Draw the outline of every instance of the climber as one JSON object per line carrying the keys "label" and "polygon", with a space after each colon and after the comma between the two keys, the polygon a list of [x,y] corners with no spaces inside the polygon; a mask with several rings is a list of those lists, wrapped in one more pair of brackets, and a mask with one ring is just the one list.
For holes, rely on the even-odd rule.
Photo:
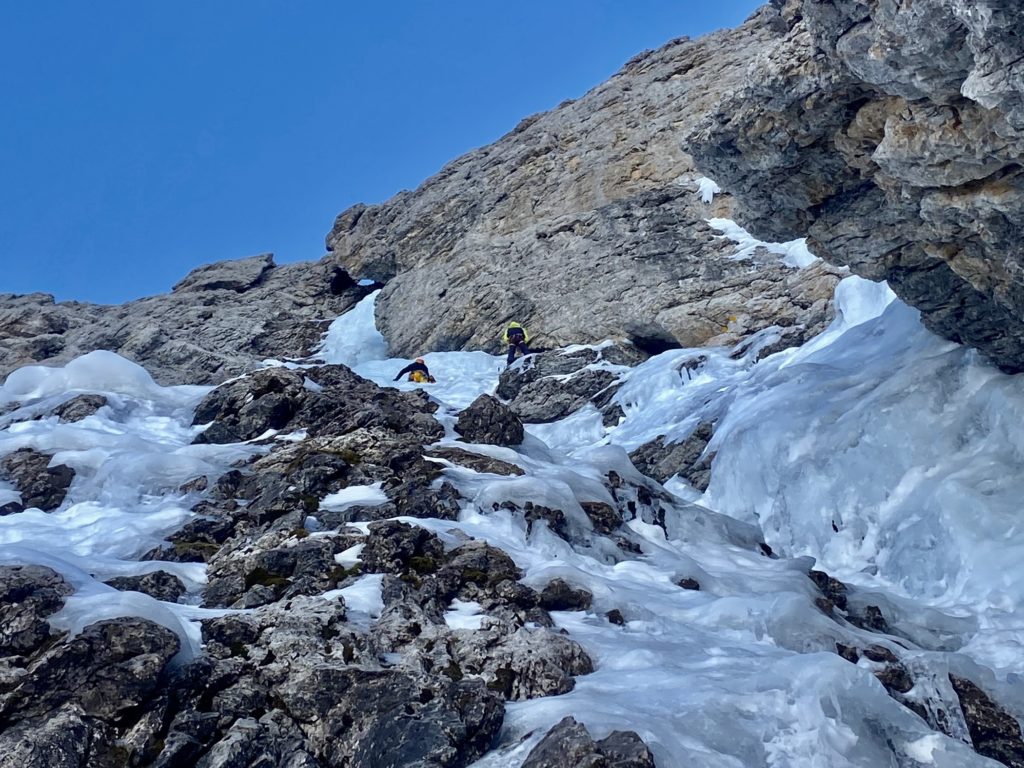
{"label": "climber", "polygon": [[408,374],[407,381],[418,383],[436,383],[436,379],[431,375],[422,357],[414,359],[416,360],[402,369],[396,376],[393,381],[398,381],[402,376]]}
{"label": "climber", "polygon": [[503,342],[508,345],[507,361],[507,365],[511,365],[515,358],[517,351],[525,356],[533,351],[527,346],[529,338],[525,328],[519,322],[511,322],[503,334]]}

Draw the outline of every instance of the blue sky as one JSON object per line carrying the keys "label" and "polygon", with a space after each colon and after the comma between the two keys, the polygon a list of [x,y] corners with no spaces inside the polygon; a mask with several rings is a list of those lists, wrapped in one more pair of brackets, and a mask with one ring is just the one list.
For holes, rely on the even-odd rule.
{"label": "blue sky", "polygon": [[607,78],[634,54],[672,39],[738,24],[760,4],[749,0],[706,3],[659,0],[551,0],[358,3],[323,0],[146,0],[41,0],[0,4],[0,286],[0,292],[49,292],[59,298],[114,303],[165,291],[197,264],[273,251],[279,263],[323,256],[323,239],[337,213],[357,202],[381,202],[402,188],[413,188],[452,158],[504,135],[523,117],[578,96]]}

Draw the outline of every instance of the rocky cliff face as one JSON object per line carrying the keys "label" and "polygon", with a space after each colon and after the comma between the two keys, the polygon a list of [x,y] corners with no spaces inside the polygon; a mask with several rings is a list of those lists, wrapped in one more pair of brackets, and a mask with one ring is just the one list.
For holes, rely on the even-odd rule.
{"label": "rocky cliff face", "polygon": [[146,366],[161,383],[216,383],[247,370],[266,357],[307,356],[328,321],[365,294],[353,277],[387,284],[377,304],[378,325],[395,354],[409,356],[435,350],[496,349],[502,327],[514,318],[528,325],[541,346],[624,338],[651,352],[675,346],[733,343],[771,325],[790,329],[795,344],[829,322],[836,271],[823,263],[800,271],[759,250],[752,259],[733,259],[737,246],[707,225],[706,218],[732,216],[732,200],[724,194],[706,202],[696,190],[701,175],[679,142],[723,96],[742,85],[748,58],[776,46],[775,13],[764,9],[740,28],[693,41],[681,39],[629,61],[621,72],[580,99],[526,119],[501,140],[455,160],[418,188],[377,206],[357,206],[339,215],[327,240],[329,254],[319,262],[276,267],[268,255],[202,267],[183,279],[171,293],[109,308],[73,302],[57,304],[48,295],[0,296],[0,374],[32,362],[59,363],[94,349],[112,350]]}
{"label": "rocky cliff face", "polygon": [[699,166],[736,195],[743,207],[737,218],[759,237],[775,239],[807,234],[816,254],[872,279],[886,279],[901,298],[921,309],[929,328],[949,338],[978,347],[1009,372],[1024,371],[1024,295],[1020,241],[1024,196],[1020,159],[1024,145],[1024,18],[1011,0],[890,2],[777,0],[770,11],[781,36],[760,50],[748,69],[747,83],[725,97],[685,139]]}
{"label": "rocky cliff face", "polygon": [[160,383],[216,383],[241,373],[266,357],[303,357],[309,354],[330,321],[349,308],[370,289],[357,286],[345,273],[326,263],[275,265],[270,254],[198,267],[175,286],[170,294],[150,297],[116,306],[71,302],[55,303],[50,294],[0,295],[0,377],[23,365],[40,362],[56,365],[98,348],[113,351],[144,365]]}
{"label": "rocky cliff face", "polygon": [[698,174],[679,140],[723,94],[742,85],[748,58],[775,45],[770,12],[762,11],[737,30],[717,33],[696,41],[681,39],[631,60],[618,74],[580,99],[526,119],[501,140],[457,159],[417,189],[377,206],[357,206],[340,214],[326,240],[336,262],[350,273],[387,283],[377,306],[378,324],[396,354],[411,356],[424,351],[495,347],[503,324],[518,319],[554,345],[616,337],[652,345],[702,345],[728,329],[741,336],[773,324],[821,326],[835,278],[820,267],[802,275],[773,261],[752,266],[729,258],[734,246],[716,238],[704,219],[731,214],[728,197],[705,205],[695,193]]}

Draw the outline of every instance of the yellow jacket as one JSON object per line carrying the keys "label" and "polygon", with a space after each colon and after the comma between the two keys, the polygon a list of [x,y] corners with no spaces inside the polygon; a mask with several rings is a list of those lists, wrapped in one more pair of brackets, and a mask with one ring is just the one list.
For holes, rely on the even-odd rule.
{"label": "yellow jacket", "polygon": [[502,339],[505,344],[510,344],[509,335],[509,331],[513,329],[518,329],[522,331],[524,339],[523,338],[524,343],[528,342],[530,338],[525,328],[517,322],[511,322],[503,333]]}

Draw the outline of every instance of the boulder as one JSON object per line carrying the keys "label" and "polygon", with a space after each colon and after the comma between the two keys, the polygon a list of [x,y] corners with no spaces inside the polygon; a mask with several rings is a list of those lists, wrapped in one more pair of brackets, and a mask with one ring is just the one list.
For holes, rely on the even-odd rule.
{"label": "boulder", "polygon": [[589,591],[579,588],[574,588],[562,579],[553,579],[542,591],[540,597],[540,605],[548,611],[587,610],[591,607],[593,596]]}
{"label": "boulder", "polygon": [[193,424],[210,424],[195,440],[201,443],[228,443],[254,439],[269,430],[305,430],[309,435],[338,437],[359,429],[381,429],[429,442],[443,437],[443,427],[430,415],[438,408],[421,393],[405,393],[392,389],[383,389],[357,375],[345,366],[320,366],[299,372],[281,368],[270,368],[240,378],[216,388],[196,408]]}
{"label": "boulder", "polygon": [[224,261],[202,266],[193,270],[172,288],[173,293],[213,291],[233,291],[237,293],[243,293],[255,287],[275,265],[271,253],[257,256],[229,261]]}
{"label": "boulder", "polygon": [[1024,767],[1024,743],[1020,725],[1016,719],[995,702],[978,686],[970,680],[950,674],[950,680],[956,693],[975,750],[980,754],[1014,768]]}
{"label": "boulder", "polygon": [[529,356],[521,363],[507,369],[500,375],[496,395],[509,401],[510,408],[524,421],[530,423],[545,423],[563,418],[590,403],[602,411],[606,426],[614,426],[622,415],[621,409],[611,401],[618,388],[618,376],[614,369],[624,366],[633,366],[646,359],[647,355],[636,347],[628,344],[551,351],[545,354]]}
{"label": "boulder", "polygon": [[506,406],[491,396],[485,394],[480,396],[459,414],[455,429],[464,441],[471,443],[480,443],[504,446],[519,446],[525,437],[522,421]]}
{"label": "boulder", "polygon": [[102,741],[112,739],[112,734],[104,732],[102,724],[83,716],[82,711],[72,705],[67,705],[44,717],[26,720],[0,732],[0,768],[83,768],[88,765],[89,757],[103,752]]}
{"label": "boulder", "polygon": [[24,674],[0,690],[0,716],[7,722],[45,716],[67,704],[73,704],[85,714],[111,723],[147,701],[158,684],[167,664],[180,648],[179,637],[164,627],[139,618],[116,618],[89,625],[78,635],[65,642],[44,650]]}
{"label": "boulder", "polygon": [[25,508],[37,508],[48,512],[59,508],[63,503],[70,485],[75,475],[74,470],[65,465],[49,466],[53,457],[30,448],[22,448],[0,459],[0,476],[12,483],[21,495],[21,505]]}
{"label": "boulder", "polygon": [[524,762],[521,768],[655,768],[654,758],[649,749],[634,731],[616,731],[600,741],[595,742],[585,727],[568,715],[554,726],[531,751]]}
{"label": "boulder", "polygon": [[175,602],[187,591],[183,582],[176,576],[165,571],[158,570],[135,576],[119,577],[105,581],[106,584],[122,591],[135,591],[145,593],[161,601]]}

